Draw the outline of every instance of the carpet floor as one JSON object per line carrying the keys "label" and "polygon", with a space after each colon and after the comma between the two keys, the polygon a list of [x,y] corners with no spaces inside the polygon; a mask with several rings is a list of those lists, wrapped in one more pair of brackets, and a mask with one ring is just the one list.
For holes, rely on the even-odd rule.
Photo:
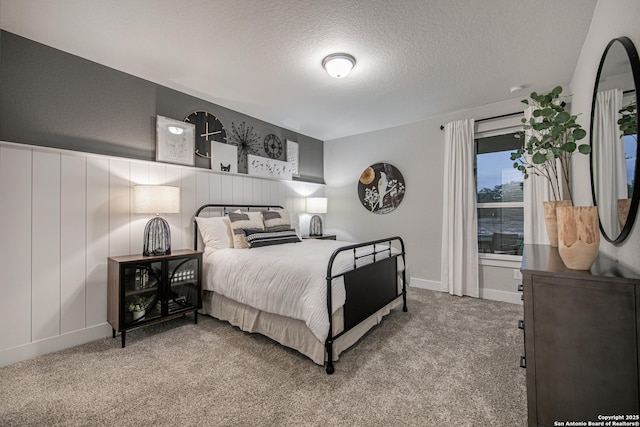
{"label": "carpet floor", "polygon": [[190,316],[132,331],[127,334],[127,348],[121,349],[119,337],[109,337],[12,365],[0,369],[0,426],[396,426],[526,426],[525,372],[517,365],[523,350],[523,336],[516,326],[522,315],[522,306],[494,301],[454,297],[444,293],[412,288],[408,292],[409,313],[395,310],[353,347],[341,355],[334,375],[326,375],[324,369],[300,354],[259,335],[245,333],[227,323],[202,316],[196,326]]}

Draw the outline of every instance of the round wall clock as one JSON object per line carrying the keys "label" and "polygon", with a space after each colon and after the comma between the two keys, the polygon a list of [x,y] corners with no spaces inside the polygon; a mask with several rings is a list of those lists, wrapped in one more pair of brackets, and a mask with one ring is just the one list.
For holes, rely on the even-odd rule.
{"label": "round wall clock", "polygon": [[282,155],[283,151],[283,145],[279,137],[273,134],[268,134],[264,139],[264,147],[265,151],[271,158],[278,159]]}
{"label": "round wall clock", "polygon": [[195,155],[206,158],[211,158],[210,154],[212,141],[216,142],[225,143],[227,142],[227,135],[224,127],[217,117],[212,114],[205,111],[194,111],[187,116],[184,121],[194,124],[196,133],[195,138]]}
{"label": "round wall clock", "polygon": [[405,186],[404,179],[399,170],[392,165],[387,163],[377,163],[370,166],[363,171],[360,177],[358,185],[358,193],[359,199],[363,206],[371,212],[378,214],[386,214],[396,209],[403,199],[405,192]]}

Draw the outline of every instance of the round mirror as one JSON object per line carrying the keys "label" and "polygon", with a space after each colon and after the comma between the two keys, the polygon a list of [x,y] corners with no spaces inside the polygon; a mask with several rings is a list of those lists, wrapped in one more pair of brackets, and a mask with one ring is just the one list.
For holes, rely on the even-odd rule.
{"label": "round mirror", "polygon": [[631,231],[637,212],[640,195],[640,189],[637,183],[640,175],[638,159],[640,151],[638,145],[637,97],[640,84],[640,65],[635,47],[628,37],[615,38],[607,45],[600,62],[594,89],[591,114],[591,180],[593,203],[597,206],[600,223],[600,229],[605,239],[617,245],[622,243]]}

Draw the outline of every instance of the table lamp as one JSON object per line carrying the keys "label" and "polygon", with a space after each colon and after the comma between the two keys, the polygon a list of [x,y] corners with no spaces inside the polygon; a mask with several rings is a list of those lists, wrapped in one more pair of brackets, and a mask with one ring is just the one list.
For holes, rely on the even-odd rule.
{"label": "table lamp", "polygon": [[[321,197],[314,197],[312,198],[307,198],[306,201],[307,209],[306,207],[306,212],[316,214],[322,214],[327,213],[327,198]],[[309,236],[323,236],[323,231],[322,221],[319,215],[313,215],[310,221],[309,232]]]}
{"label": "table lamp", "polygon": [[171,242],[170,227],[166,220],[160,217],[160,213],[180,213],[180,188],[169,186],[140,185],[134,187],[134,213],[152,213],[157,215],[146,223],[144,232],[143,255],[148,256],[171,254]]}

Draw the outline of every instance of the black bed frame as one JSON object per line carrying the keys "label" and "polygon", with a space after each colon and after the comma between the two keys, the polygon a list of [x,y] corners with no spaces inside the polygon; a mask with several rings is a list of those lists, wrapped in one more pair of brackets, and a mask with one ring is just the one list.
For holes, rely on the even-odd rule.
{"label": "black bed frame", "polygon": [[[400,237],[396,236],[341,247],[335,250],[331,256],[327,268],[326,282],[327,286],[327,305],[329,324],[329,333],[325,343],[327,358],[326,370],[327,374],[331,374],[335,371],[333,363],[333,341],[338,338],[383,307],[402,295],[403,301],[403,311],[407,313],[406,288],[406,268],[404,242]],[[332,310],[332,280],[343,276],[346,292],[346,300],[343,308],[344,316],[344,330],[337,334],[333,335]],[[282,209],[282,206],[258,205],[205,204],[198,209],[194,216],[194,250],[198,245],[198,228],[195,219],[205,209],[218,209],[223,216],[230,210],[240,209],[249,211],[254,210]],[[353,258],[353,269],[336,275],[332,275],[333,264],[339,253],[351,251]],[[397,272],[397,257],[402,257],[402,291],[398,293]],[[372,246],[373,250],[367,251],[366,255],[357,255],[357,249],[366,246]],[[373,262],[358,266],[358,259],[367,257],[372,258]],[[399,247],[399,251],[392,251],[392,247]]]}

